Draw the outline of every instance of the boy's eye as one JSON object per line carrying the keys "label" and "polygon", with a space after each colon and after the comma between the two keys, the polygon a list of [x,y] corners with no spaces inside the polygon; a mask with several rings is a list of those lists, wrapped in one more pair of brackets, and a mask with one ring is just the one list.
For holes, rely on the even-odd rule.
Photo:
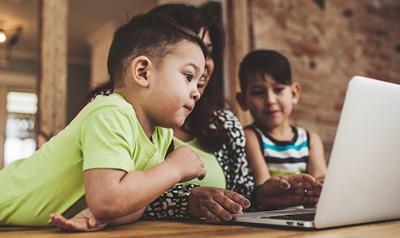
{"label": "boy's eye", "polygon": [[254,89],[256,90],[252,90],[250,93],[253,95],[263,95],[264,94],[264,90],[258,89]]}
{"label": "boy's eye", "polygon": [[191,82],[194,76],[190,73],[185,73],[184,75],[187,81]]}

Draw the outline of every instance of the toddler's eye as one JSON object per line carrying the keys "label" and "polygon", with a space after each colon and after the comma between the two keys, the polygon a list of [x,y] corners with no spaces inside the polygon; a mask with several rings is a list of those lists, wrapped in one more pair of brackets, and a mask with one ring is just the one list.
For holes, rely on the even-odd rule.
{"label": "toddler's eye", "polygon": [[187,81],[191,82],[193,78],[193,75],[190,73],[185,73],[184,75]]}
{"label": "toddler's eye", "polygon": [[274,92],[277,93],[279,93],[283,91],[284,89],[284,87],[276,87],[275,89],[274,87]]}

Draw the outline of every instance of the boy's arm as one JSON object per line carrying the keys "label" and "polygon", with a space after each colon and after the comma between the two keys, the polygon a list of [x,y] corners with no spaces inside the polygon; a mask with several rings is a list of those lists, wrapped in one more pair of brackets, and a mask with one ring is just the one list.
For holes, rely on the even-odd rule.
{"label": "boy's arm", "polygon": [[257,136],[253,130],[249,128],[247,128],[243,131],[245,132],[246,140],[246,153],[249,164],[249,166],[253,172],[256,186],[263,184],[266,180],[270,178],[270,175],[268,167],[265,161],[261,151],[260,148],[260,144],[258,140]]}
{"label": "boy's arm", "polygon": [[145,171],[135,171],[129,172],[113,169],[92,169],[86,170],[84,174],[86,197],[88,207],[97,219],[104,222],[133,213],[146,206],[176,183],[193,179],[199,177],[204,177],[205,172],[204,165],[200,158],[190,149],[186,147],[180,147],[169,155],[165,161]]}
{"label": "boy's arm", "polygon": [[318,179],[323,179],[327,171],[327,168],[326,163],[324,157],[324,153],[323,144],[321,138],[315,133],[310,132],[310,149],[309,160],[307,168],[307,173]]}

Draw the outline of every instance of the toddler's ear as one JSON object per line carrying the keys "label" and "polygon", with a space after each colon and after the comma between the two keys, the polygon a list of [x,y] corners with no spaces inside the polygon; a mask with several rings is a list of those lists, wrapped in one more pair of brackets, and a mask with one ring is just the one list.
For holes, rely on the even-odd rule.
{"label": "toddler's ear", "polygon": [[238,92],[236,95],[236,98],[240,106],[243,111],[247,111],[248,109],[246,102],[245,96],[242,92]]}
{"label": "toddler's ear", "polygon": [[131,78],[133,82],[134,83],[140,86],[144,87],[148,87],[149,85],[149,81],[148,79],[150,74],[150,70],[152,66],[152,63],[148,57],[144,56],[138,56],[131,61],[130,70]]}
{"label": "toddler's ear", "polygon": [[301,85],[298,83],[296,82],[291,85],[292,100],[293,104],[297,104],[299,101],[300,97]]}

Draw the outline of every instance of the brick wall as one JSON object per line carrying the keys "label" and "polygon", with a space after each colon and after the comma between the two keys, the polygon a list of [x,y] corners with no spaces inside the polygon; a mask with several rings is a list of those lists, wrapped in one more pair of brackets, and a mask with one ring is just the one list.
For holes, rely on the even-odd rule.
{"label": "brick wall", "polygon": [[325,146],[325,153],[328,158],[332,145],[348,81],[354,75],[360,75],[367,76],[390,82],[400,83],[400,0],[368,0],[364,1],[348,0],[333,0],[329,1],[315,0],[249,0],[252,26],[252,49],[266,48],[278,50],[288,57],[292,67],[293,79],[302,85],[301,99],[293,114],[294,122],[316,132],[321,136]]}

